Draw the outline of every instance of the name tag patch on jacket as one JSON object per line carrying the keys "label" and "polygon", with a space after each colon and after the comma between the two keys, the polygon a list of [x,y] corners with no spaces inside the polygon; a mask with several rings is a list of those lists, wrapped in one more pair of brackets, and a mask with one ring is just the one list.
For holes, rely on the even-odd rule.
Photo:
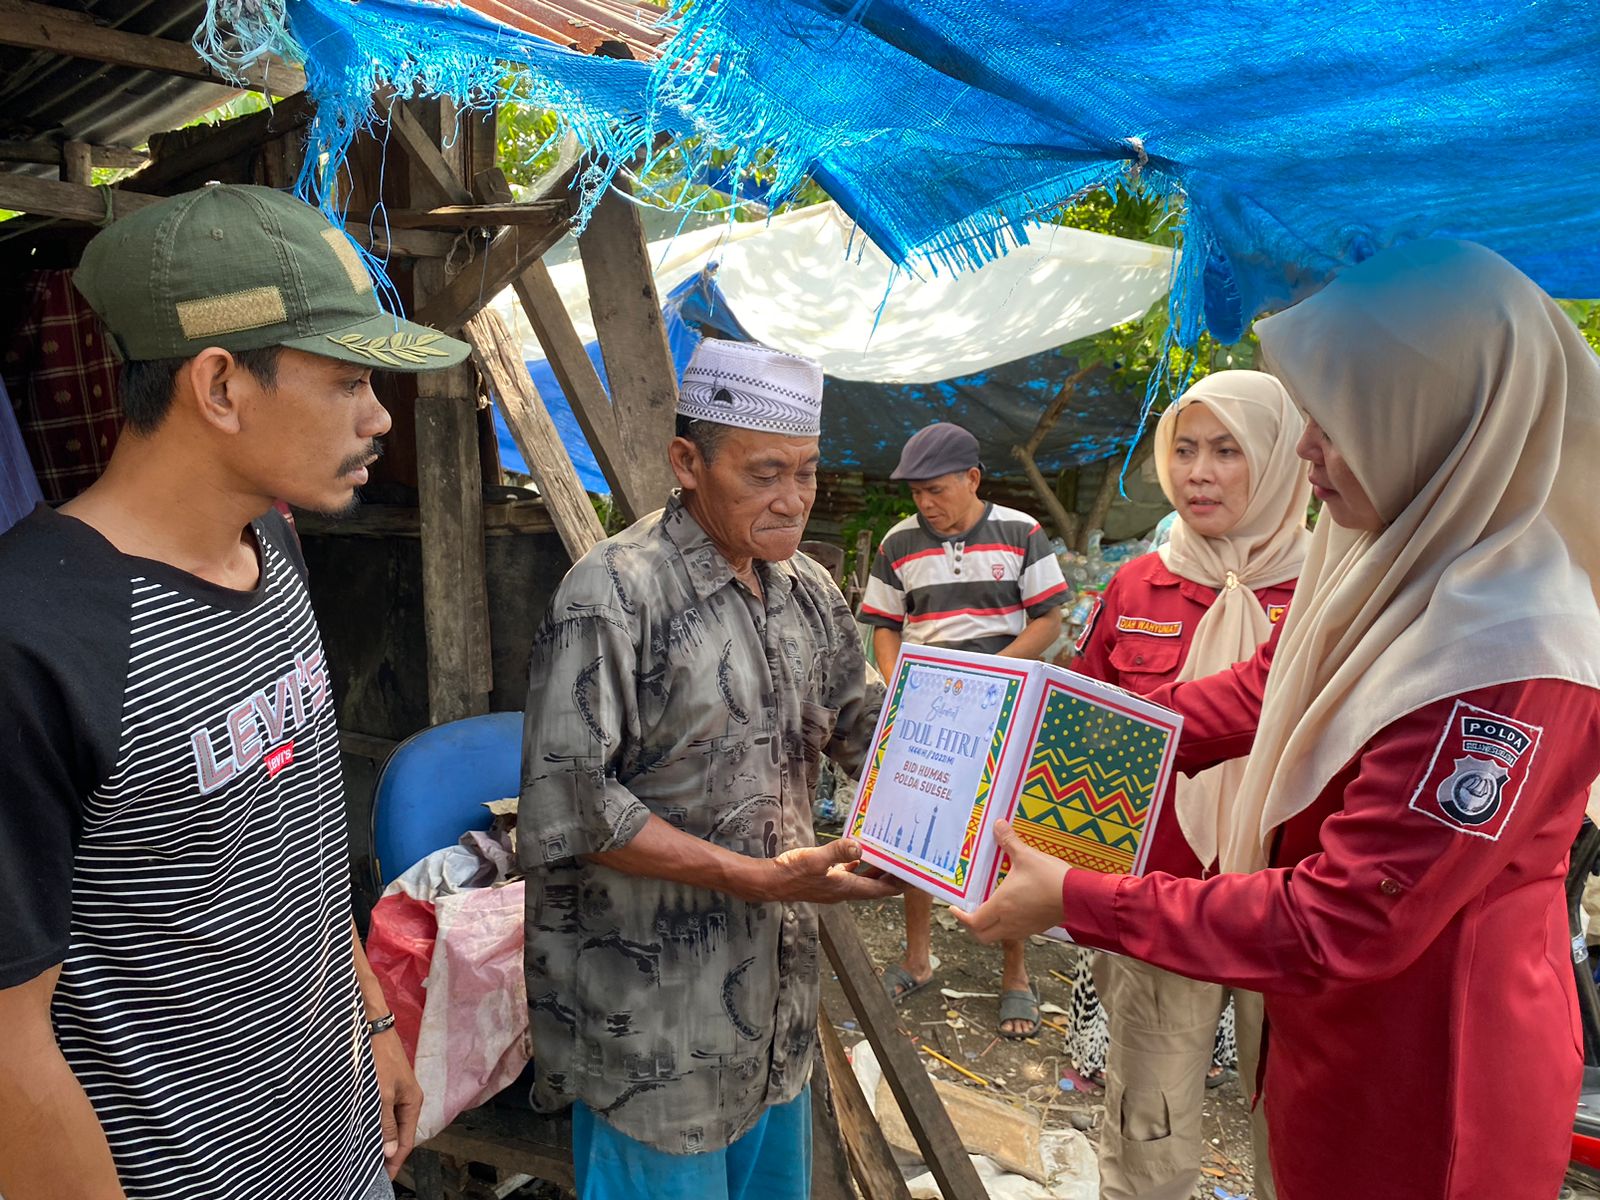
{"label": "name tag patch on jacket", "polygon": [[1181,635],[1183,627],[1182,621],[1158,621],[1153,619],[1126,615],[1117,618],[1117,631],[1128,633],[1139,633],[1162,637],[1177,637]]}
{"label": "name tag patch on jacket", "polygon": [[1288,605],[1270,605],[1266,608],[1270,624],[1276,624],[1281,621],[1287,611]]}
{"label": "name tag patch on jacket", "polygon": [[1496,841],[1510,819],[1542,734],[1541,728],[1457,701],[1436,745],[1428,773],[1410,801],[1410,807],[1460,831]]}

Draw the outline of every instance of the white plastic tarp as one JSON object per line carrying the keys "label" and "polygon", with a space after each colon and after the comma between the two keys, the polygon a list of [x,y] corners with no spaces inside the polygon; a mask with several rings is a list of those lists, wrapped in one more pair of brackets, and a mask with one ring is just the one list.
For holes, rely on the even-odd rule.
{"label": "white plastic tarp", "polygon": [[[714,263],[717,281],[736,318],[755,339],[775,348],[816,358],[833,378],[886,383],[928,383],[966,375],[1054,348],[1140,317],[1167,291],[1172,261],[1171,249],[1065,227],[1035,229],[1032,242],[975,271],[924,279],[898,272],[832,202],[787,212],[766,222],[723,224],[650,243],[649,250],[660,295]],[[550,268],[554,282],[585,342],[595,339],[581,264],[573,260]],[[546,357],[509,290],[494,304],[520,337],[526,360]]]}

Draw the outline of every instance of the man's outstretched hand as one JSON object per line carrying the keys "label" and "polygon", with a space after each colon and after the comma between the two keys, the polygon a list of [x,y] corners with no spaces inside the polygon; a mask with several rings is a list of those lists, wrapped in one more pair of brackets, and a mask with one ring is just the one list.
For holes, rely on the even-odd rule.
{"label": "man's outstretched hand", "polygon": [[860,844],[852,838],[841,838],[824,846],[790,849],[769,862],[774,874],[766,900],[820,903],[882,899],[901,894],[904,885],[872,868],[857,869],[861,856]]}
{"label": "man's outstretched hand", "polygon": [[1062,887],[1068,867],[1064,862],[1029,846],[1016,835],[1009,823],[1002,821],[995,825],[994,836],[1002,851],[1010,860],[1010,868],[1004,880],[989,900],[971,913],[952,908],[952,914],[982,942],[1015,941],[1056,927],[1062,920]]}

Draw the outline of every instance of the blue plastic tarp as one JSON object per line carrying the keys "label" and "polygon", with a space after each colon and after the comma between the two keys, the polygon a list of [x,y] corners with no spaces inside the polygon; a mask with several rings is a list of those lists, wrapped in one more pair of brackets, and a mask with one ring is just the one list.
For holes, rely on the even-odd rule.
{"label": "blue plastic tarp", "polygon": [[[1000,475],[1020,473],[1010,449],[1029,437],[1039,414],[1078,363],[1055,353],[1032,355],[982,372],[932,384],[891,385],[826,378],[821,453],[826,470],[857,470],[872,478],[888,478],[904,442],[916,429],[936,420],[956,421],[978,437],[988,472]],[[1104,459],[1125,450],[1134,432],[1138,406],[1135,396],[1113,390],[1104,380],[1084,380],[1072,403],[1034,456],[1044,471]],[[664,324],[679,378],[702,334],[748,340],[733,304],[705,272],[674,287],[663,305]],[[527,367],[586,489],[599,493],[611,490],[547,361],[532,360]],[[526,464],[497,407],[494,414],[502,467],[527,475]],[[586,347],[604,382],[606,373],[597,341]]]}

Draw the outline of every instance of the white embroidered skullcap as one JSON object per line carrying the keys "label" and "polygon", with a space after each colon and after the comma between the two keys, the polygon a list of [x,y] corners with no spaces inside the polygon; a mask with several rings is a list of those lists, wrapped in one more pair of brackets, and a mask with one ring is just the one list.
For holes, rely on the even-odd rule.
{"label": "white embroidered skullcap", "polygon": [[707,338],[695,349],[680,384],[676,414],[687,418],[794,437],[819,437],[823,374],[820,364],[810,359],[750,343]]}

